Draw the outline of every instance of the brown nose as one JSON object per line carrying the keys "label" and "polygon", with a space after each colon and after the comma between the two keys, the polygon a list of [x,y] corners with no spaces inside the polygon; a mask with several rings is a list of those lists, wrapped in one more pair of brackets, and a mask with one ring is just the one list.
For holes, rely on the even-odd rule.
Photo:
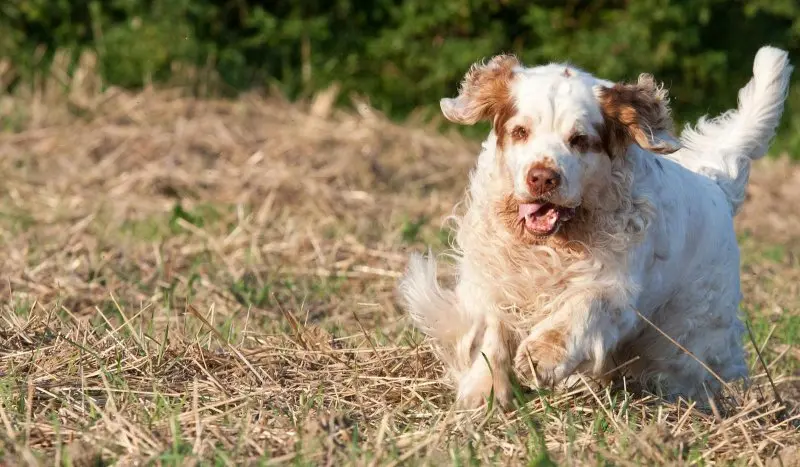
{"label": "brown nose", "polygon": [[560,175],[554,170],[547,168],[532,168],[528,174],[528,182],[529,188],[533,194],[540,195],[546,194],[556,189],[560,185],[561,179]]}

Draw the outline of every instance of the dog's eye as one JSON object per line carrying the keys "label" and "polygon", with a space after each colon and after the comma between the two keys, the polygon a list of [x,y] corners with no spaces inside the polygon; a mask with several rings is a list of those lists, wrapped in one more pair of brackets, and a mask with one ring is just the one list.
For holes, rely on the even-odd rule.
{"label": "dog's eye", "polygon": [[511,135],[514,140],[522,140],[527,139],[529,133],[527,129],[526,128],[521,126],[518,126],[513,129]]}
{"label": "dog's eye", "polygon": [[590,147],[590,139],[588,135],[582,134],[575,134],[570,137],[568,144],[574,149],[579,152],[587,152]]}

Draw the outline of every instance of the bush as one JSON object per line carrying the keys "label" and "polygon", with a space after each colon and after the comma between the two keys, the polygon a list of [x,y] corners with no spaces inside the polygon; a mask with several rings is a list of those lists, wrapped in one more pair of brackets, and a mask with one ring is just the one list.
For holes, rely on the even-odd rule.
{"label": "bush", "polygon": [[[634,79],[640,71],[649,71],[670,88],[677,118],[689,119],[735,105],[735,91],[749,79],[754,52],[767,42],[798,53],[800,34],[800,6],[793,0],[585,0],[544,0],[537,2],[516,0],[380,0],[360,2],[349,0],[82,0],[7,0],[0,8],[0,56],[9,57],[18,68],[21,81],[47,65],[47,54],[36,53],[44,46],[44,50],[92,48],[97,51],[104,79],[109,83],[133,88],[152,80],[163,83],[173,77],[176,62],[215,71],[228,91],[273,85],[292,98],[302,97],[339,81],[346,97],[352,91],[369,96],[374,106],[398,118],[421,106],[435,110],[439,97],[453,94],[465,70],[476,60],[504,51],[516,52],[524,62],[532,64],[564,59],[610,79]],[[789,116],[792,107],[800,109],[800,102],[795,91],[785,122],[786,129],[800,130],[800,117]],[[800,143],[784,137],[783,144]]]}

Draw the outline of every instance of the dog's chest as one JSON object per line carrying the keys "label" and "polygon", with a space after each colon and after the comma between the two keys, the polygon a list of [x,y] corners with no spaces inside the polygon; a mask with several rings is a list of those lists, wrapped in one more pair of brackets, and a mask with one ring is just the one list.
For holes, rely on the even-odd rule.
{"label": "dog's chest", "polygon": [[598,256],[584,255],[543,246],[523,246],[519,248],[500,247],[493,252],[482,252],[478,255],[471,255],[467,252],[467,257],[475,261],[471,266],[481,271],[482,280],[492,294],[495,301],[505,307],[517,309],[526,313],[538,312],[547,313],[551,304],[564,299],[571,295],[582,293],[594,283],[599,281],[603,282],[603,276],[608,274],[609,267]]}

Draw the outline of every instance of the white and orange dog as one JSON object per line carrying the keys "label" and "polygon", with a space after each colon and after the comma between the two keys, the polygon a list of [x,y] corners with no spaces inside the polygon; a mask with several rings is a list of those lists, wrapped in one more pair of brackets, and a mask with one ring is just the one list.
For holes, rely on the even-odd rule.
{"label": "white and orange dog", "polygon": [[751,162],[765,155],[782,114],[792,68],[784,51],[764,46],[755,56],[752,79],[739,93],[738,108],[711,120],[701,119],[695,129],[687,128],[678,139],[671,136],[672,126],[666,92],[648,75],[641,75],[635,84],[612,83],[565,64],[524,67],[514,56],[502,55],[473,66],[463,79],[458,97],[440,100],[445,118],[464,125],[488,120],[493,124],[470,178],[465,214],[457,218],[457,284],[452,291],[439,286],[434,259],[413,255],[400,289],[415,325],[430,337],[456,384],[458,401],[465,407],[479,407],[493,391],[498,403],[509,405],[513,374],[525,385],[537,387],[564,383],[579,374],[607,381],[621,364],[627,377],[657,388],[663,395],[702,399],[720,389],[721,382],[747,377],[743,337],[744,327],[737,313],[740,300],[739,250],[732,222],[745,196]]}

